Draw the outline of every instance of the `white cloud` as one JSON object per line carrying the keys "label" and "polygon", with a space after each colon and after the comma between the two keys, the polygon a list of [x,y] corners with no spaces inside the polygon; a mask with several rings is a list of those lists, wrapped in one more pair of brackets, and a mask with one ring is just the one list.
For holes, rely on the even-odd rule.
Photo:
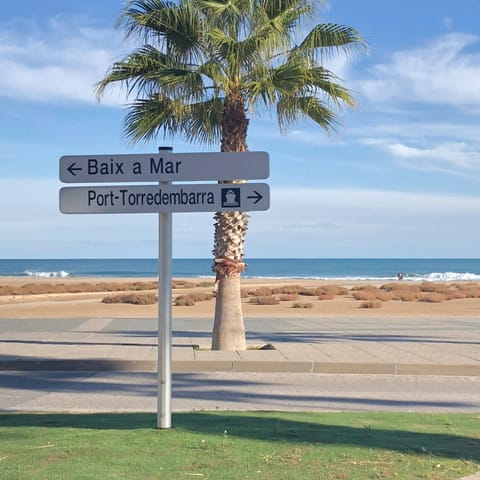
{"label": "white cloud", "polygon": [[457,143],[443,143],[430,148],[420,148],[398,143],[385,145],[386,149],[395,156],[407,160],[413,160],[409,165],[413,168],[418,168],[430,170],[436,170],[449,171],[453,173],[458,173],[467,170],[480,170],[480,150],[474,149],[468,145],[462,142]]}
{"label": "white cloud", "polygon": [[396,116],[387,120],[372,122],[368,119],[362,125],[349,128],[349,132],[356,136],[363,137],[362,142],[366,144],[373,143],[385,143],[384,138],[390,138],[403,139],[417,142],[420,140],[444,140],[466,142],[467,141],[473,145],[480,145],[479,129],[478,123],[468,122],[468,118],[455,122],[450,121],[444,122],[443,121],[433,122],[428,119],[422,122],[406,120],[402,121],[402,118]]}
{"label": "white cloud", "polygon": [[478,46],[480,40],[478,36],[456,33],[452,33],[441,36],[425,47],[416,49],[399,51],[394,54],[388,63],[375,65],[371,70],[371,78],[359,83],[361,90],[368,99],[381,103],[395,101],[406,100],[428,104],[447,105],[469,109],[478,109],[480,105],[480,53],[469,50]]}
{"label": "white cloud", "polygon": [[[44,102],[57,101],[66,101],[95,102],[94,86],[105,74],[108,67],[119,55],[121,48],[120,37],[112,30],[95,29],[78,24],[78,19],[64,19],[56,18],[51,20],[48,27],[43,30],[32,28],[28,30],[21,29],[21,33],[0,25],[0,61],[2,65],[2,74],[0,78],[0,95],[7,97]],[[104,103],[117,104],[125,101],[118,94],[106,95]]]}

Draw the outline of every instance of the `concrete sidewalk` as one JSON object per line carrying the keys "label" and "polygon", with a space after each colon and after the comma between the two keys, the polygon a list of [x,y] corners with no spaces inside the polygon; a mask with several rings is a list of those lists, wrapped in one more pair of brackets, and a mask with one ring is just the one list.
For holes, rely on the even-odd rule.
{"label": "concrete sidewalk", "polygon": [[[228,371],[245,372],[301,372],[351,374],[434,375],[480,376],[480,320],[473,318],[377,318],[365,319],[351,318],[297,317],[285,319],[258,318],[246,320],[248,344],[254,349],[245,351],[221,352],[209,351],[211,322],[204,319],[174,319],[173,325],[172,372]],[[56,371],[157,371],[157,319],[114,318],[110,319],[0,319],[0,370],[7,371],[31,370]]]}

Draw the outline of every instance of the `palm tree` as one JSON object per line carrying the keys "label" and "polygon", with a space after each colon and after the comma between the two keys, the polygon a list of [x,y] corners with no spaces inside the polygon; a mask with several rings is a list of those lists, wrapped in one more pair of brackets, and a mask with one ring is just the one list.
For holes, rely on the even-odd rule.
{"label": "palm tree", "polygon": [[[307,116],[328,132],[337,131],[338,123],[334,108],[341,106],[353,107],[355,102],[349,91],[341,85],[335,74],[323,66],[325,58],[340,53],[347,54],[365,44],[358,32],[350,27],[332,24],[313,24],[318,0],[180,0],[176,2],[157,0],[136,0],[128,3],[117,22],[117,28],[124,29],[126,38],[136,37],[144,44],[111,66],[104,79],[96,85],[99,99],[109,85],[118,83],[127,88],[128,95],[135,98],[128,108],[124,123],[126,137],[134,142],[153,139],[162,132],[165,138],[180,135],[190,141],[211,144],[220,142],[222,152],[247,152],[247,134],[250,115],[275,106],[279,128],[283,131]],[[220,212],[215,215],[214,258],[213,269],[217,277],[217,292],[212,349],[241,350],[246,349],[245,334],[240,295],[240,274],[246,267],[244,260],[244,243],[249,218],[244,212]],[[228,182],[239,182],[243,180],[224,179]]]}

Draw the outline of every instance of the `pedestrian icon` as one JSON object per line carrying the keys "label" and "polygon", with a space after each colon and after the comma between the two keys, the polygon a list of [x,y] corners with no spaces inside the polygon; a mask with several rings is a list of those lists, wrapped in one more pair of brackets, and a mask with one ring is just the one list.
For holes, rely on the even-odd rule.
{"label": "pedestrian icon", "polygon": [[240,208],[240,188],[233,188],[222,188],[221,195],[222,207],[231,208]]}

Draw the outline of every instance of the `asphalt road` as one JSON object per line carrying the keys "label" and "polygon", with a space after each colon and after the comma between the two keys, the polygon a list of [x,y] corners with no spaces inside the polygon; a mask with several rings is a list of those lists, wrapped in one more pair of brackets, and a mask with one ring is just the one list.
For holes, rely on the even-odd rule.
{"label": "asphalt road", "polygon": [[[173,379],[172,411],[225,409],[238,410],[262,410],[357,411],[375,410],[425,412],[480,412],[480,377],[399,376],[379,375],[340,375],[269,373],[205,373],[174,374]],[[157,411],[157,382],[155,373],[103,372],[99,373],[77,372],[0,372],[0,411],[84,412]]]}

